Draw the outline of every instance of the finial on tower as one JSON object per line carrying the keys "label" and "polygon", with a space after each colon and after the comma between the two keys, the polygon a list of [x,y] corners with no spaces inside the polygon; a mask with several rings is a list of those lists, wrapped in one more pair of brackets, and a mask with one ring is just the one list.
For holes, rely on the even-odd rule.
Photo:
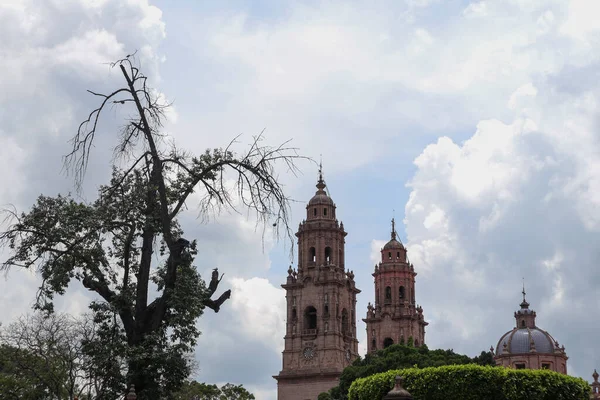
{"label": "finial on tower", "polygon": [[526,294],[524,280],[524,276],[523,278],[523,287],[522,291],[523,299],[522,303],[520,305],[522,309],[526,309],[529,307],[529,303],[526,300]]}
{"label": "finial on tower", "polygon": [[319,164],[319,177],[317,185],[316,185],[319,190],[323,190],[326,186],[323,179],[322,164],[322,157]]}
{"label": "finial on tower", "polygon": [[392,224],[391,238],[392,240],[396,240],[396,236],[395,223],[395,218],[392,218],[391,222]]}

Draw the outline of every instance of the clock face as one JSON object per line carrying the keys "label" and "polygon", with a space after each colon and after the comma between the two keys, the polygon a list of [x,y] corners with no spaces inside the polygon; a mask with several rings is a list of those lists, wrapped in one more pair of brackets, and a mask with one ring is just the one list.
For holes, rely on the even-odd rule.
{"label": "clock face", "polygon": [[351,357],[351,353],[349,349],[345,351],[347,352],[346,353],[345,355],[347,360],[350,361]]}
{"label": "clock face", "polygon": [[312,359],[314,357],[315,353],[313,348],[311,347],[306,347],[303,351],[303,357],[308,360]]}

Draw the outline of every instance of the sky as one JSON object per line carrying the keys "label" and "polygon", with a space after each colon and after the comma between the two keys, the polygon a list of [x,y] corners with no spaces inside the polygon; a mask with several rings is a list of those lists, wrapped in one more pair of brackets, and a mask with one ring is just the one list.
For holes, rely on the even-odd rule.
{"label": "sky", "polygon": [[[416,297],[429,324],[425,339],[430,348],[451,349],[475,357],[513,327],[524,277],[528,300],[537,312],[537,323],[567,348],[569,374],[587,379],[600,364],[598,309],[600,305],[600,213],[600,27],[595,20],[600,4],[587,0],[485,0],[481,1],[407,0],[359,2],[330,0],[285,1],[272,0],[204,2],[176,0],[0,0],[0,170],[0,204],[26,211],[40,194],[72,193],[82,200],[93,201],[98,185],[107,182],[120,114],[108,112],[80,195],[75,192],[73,178],[62,170],[62,159],[78,126],[97,102],[86,90],[107,91],[120,83],[118,74],[106,64],[135,51],[153,86],[173,104],[164,129],[179,146],[197,154],[208,148],[223,146],[240,133],[238,151],[243,151],[255,135],[264,130],[265,143],[275,145],[290,139],[301,154],[323,162],[325,181],[346,229],[347,262],[362,292],[358,297],[357,318],[363,318],[374,293],[371,274],[382,245],[388,240],[392,216],[417,272]],[[197,322],[202,331],[195,354],[200,366],[194,377],[204,382],[243,384],[261,399],[276,399],[275,375],[280,371],[285,321],[284,282],[290,262],[290,243],[268,231],[263,238],[251,216],[227,212],[201,222],[192,206],[182,218],[187,238],[200,242],[196,266],[206,277],[215,266],[225,274],[221,289],[232,288],[232,297],[218,314],[208,312]],[[14,270],[0,281],[0,322],[7,323],[30,310],[38,280],[32,272]],[[306,203],[315,192],[317,165],[300,161],[298,177],[278,169],[288,194],[297,201],[292,206],[292,228],[304,218]],[[77,313],[85,311],[92,295],[75,284],[56,303],[60,310]],[[357,322],[361,352],[366,351],[364,322]]]}

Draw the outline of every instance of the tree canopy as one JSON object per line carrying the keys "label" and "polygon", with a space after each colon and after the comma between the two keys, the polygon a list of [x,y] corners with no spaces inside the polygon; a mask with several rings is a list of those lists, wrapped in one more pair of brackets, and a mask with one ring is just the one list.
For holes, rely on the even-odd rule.
{"label": "tree canopy", "polygon": [[340,382],[338,386],[330,390],[329,394],[332,399],[347,399],[348,391],[353,381],[357,379],[394,369],[410,368],[414,367],[419,368],[449,365],[475,364],[484,365],[495,365],[490,352],[483,352],[478,356],[473,358],[460,354],[456,353],[452,350],[429,350],[427,346],[414,347],[409,345],[395,344],[374,353],[369,353],[363,358],[357,358],[352,365],[345,368],[340,378]]}
{"label": "tree canopy", "polygon": [[86,346],[96,340],[94,323],[88,314],[77,318],[66,314],[53,314],[46,316],[39,313],[20,317],[6,326],[0,326],[0,398],[72,399],[79,398],[113,399],[119,394],[109,390],[111,386],[106,384],[111,375],[111,371],[96,367],[92,358],[88,357]]}
{"label": "tree canopy", "polygon": [[93,347],[98,358],[119,350],[127,363],[124,371],[109,358],[104,357],[105,366],[116,374],[111,384],[123,394],[129,383],[134,383],[139,399],[156,398],[178,389],[190,373],[190,356],[199,333],[195,323],[207,307],[216,313],[232,293],[228,290],[213,299],[222,278],[215,268],[207,286],[193,264],[198,249],[195,239],[186,239],[178,219],[193,194],[201,214],[207,216],[227,207],[236,211],[241,207],[254,212],[258,221],[290,236],[288,221],[289,204],[275,169],[280,162],[289,171],[295,172],[296,151],[285,144],[273,147],[264,145],[262,136],[256,136],[243,154],[234,151],[235,140],[224,148],[210,149],[199,155],[193,155],[178,148],[162,130],[165,107],[156,91],[149,88],[147,78],[129,56],[112,65],[123,77],[124,85],[105,94],[89,91],[99,99],[99,104],[82,123],[72,141],[72,148],[65,158],[66,168],[74,173],[76,188],[81,185],[104,111],[109,107],[123,107],[130,116],[119,135],[115,134],[115,152],[112,180],[99,187],[97,200],[89,202],[78,201],[70,195],[40,196],[28,212],[6,211],[10,223],[0,235],[0,241],[9,251],[9,256],[2,264],[2,269],[23,268],[36,270],[42,280],[34,302],[37,309],[52,313],[54,297],[65,293],[68,286],[77,283],[96,294],[90,305],[97,328],[97,339]]}
{"label": "tree canopy", "polygon": [[255,396],[249,392],[241,385],[235,385],[228,383],[219,388],[217,385],[212,384],[200,383],[196,381],[186,381],[181,390],[174,395],[174,400],[254,400]]}

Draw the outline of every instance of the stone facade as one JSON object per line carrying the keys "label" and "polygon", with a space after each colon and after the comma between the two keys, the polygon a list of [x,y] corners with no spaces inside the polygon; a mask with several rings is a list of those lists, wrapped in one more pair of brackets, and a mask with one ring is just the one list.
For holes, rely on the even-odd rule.
{"label": "stone facade", "polygon": [[367,352],[373,352],[395,343],[407,343],[411,337],[415,346],[419,346],[425,343],[425,328],[428,324],[424,319],[422,308],[415,303],[415,278],[417,274],[407,257],[407,250],[397,239],[394,222],[392,218],[392,226],[391,239],[381,250],[381,262],[376,266],[373,274],[375,287],[375,306],[369,303],[366,318],[362,320],[367,324]]}
{"label": "stone facade", "polygon": [[287,281],[281,286],[286,290],[287,312],[282,371],[275,378],[278,384],[278,400],[315,400],[319,394],[337,385],[339,377],[344,369],[358,357],[358,341],[356,337],[356,295],[360,292],[355,285],[353,272],[345,270],[345,237],[347,233],[344,229],[343,224],[336,219],[336,206],[325,190],[326,186],[320,174],[316,193],[306,207],[307,213],[306,220],[302,221],[296,234],[298,241],[298,266],[297,271],[289,267]]}
{"label": "stone facade", "polygon": [[536,312],[530,309],[525,297],[525,291],[523,287],[523,301],[520,305],[521,309],[514,313],[516,327],[504,334],[498,342],[495,352],[493,346],[490,350],[494,355],[494,359],[497,365],[518,369],[547,369],[567,375],[567,357],[564,346],[560,346],[558,342],[547,332],[536,326]]}

